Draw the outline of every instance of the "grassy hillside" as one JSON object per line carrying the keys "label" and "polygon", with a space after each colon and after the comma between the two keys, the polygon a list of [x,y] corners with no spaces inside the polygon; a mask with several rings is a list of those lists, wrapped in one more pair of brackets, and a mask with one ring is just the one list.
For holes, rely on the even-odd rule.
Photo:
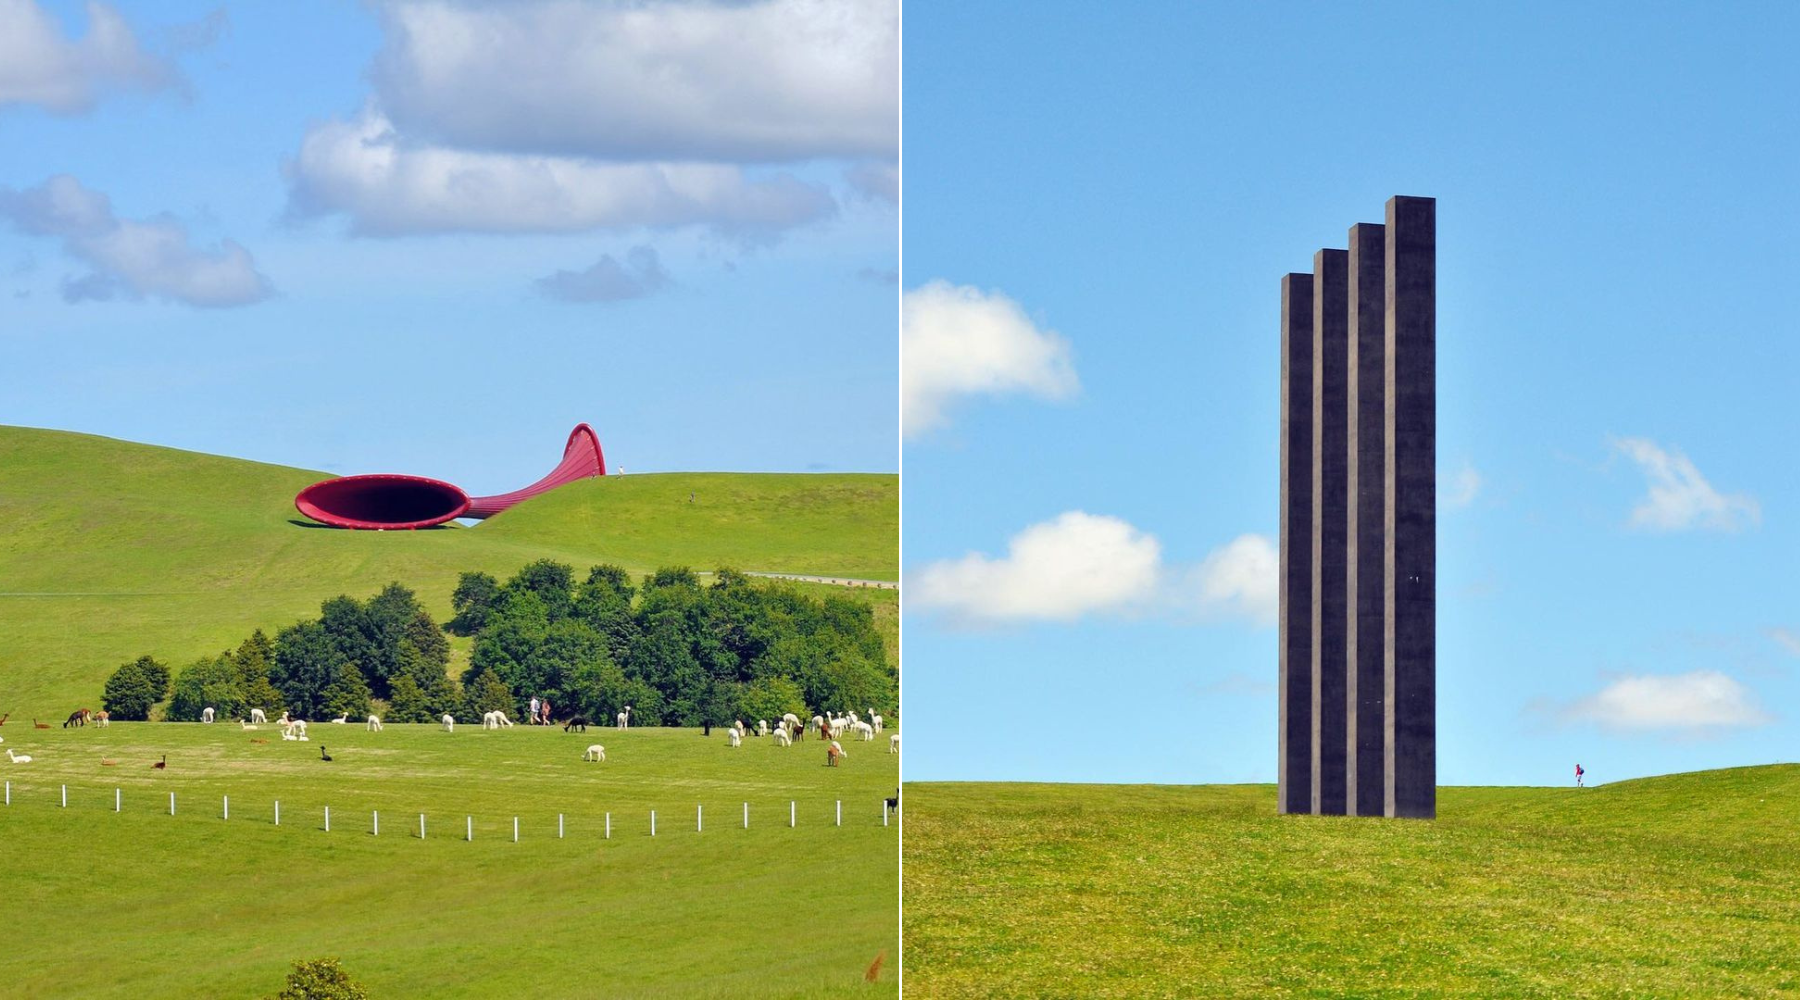
{"label": "grassy hillside", "polygon": [[[254,626],[272,630],[317,613],[319,601],[343,592],[365,598],[393,579],[410,586],[439,620],[448,617],[450,592],[460,571],[484,570],[503,578],[534,558],[554,557],[578,568],[613,561],[638,574],[666,565],[894,580],[898,572],[898,490],[894,475],[638,474],[580,482],[530,501],[476,527],[404,532],[356,532],[304,526],[291,501],[297,491],[327,474],[62,432],[0,426],[0,713],[60,718],[75,707],[96,703],[105,676],[120,663],[148,651],[176,667],[239,642]],[[873,604],[890,637],[897,635],[896,598],[892,591],[847,591]]]}
{"label": "grassy hillside", "polygon": [[1782,765],[1677,775],[1584,789],[1441,788],[1439,819],[1431,822],[1276,816],[1273,786],[1116,786],[909,783],[904,861],[905,943],[909,992],[920,996],[1271,997],[1771,997],[1800,995],[1800,766]]}
{"label": "grassy hillside", "polygon": [[[881,803],[898,781],[897,757],[856,742],[842,768],[826,768],[816,740],[778,749],[765,737],[731,750],[722,736],[650,728],[565,734],[558,729],[398,726],[373,734],[356,725],[313,724],[308,743],[285,742],[269,727],[247,734],[234,725],[147,723],[39,731],[13,720],[0,729],[7,747],[34,757],[30,764],[0,763],[0,775],[11,782],[11,806],[0,806],[0,897],[7,903],[9,945],[0,949],[0,995],[11,997],[260,997],[274,994],[293,959],[336,955],[375,997],[896,997],[898,824],[882,826]],[[864,970],[884,950],[888,959],[878,983],[865,983]],[[603,743],[606,763],[582,763],[583,748]],[[474,842],[463,840],[467,816],[476,824]],[[420,812],[427,813],[426,840],[417,837]],[[704,806],[704,831],[696,832],[696,806]],[[148,766],[166,754],[166,771]]]}

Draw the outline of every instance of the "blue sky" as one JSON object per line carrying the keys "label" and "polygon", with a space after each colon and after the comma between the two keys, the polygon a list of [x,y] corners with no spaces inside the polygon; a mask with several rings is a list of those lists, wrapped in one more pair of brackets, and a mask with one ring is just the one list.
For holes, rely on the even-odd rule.
{"label": "blue sky", "polygon": [[60,428],[343,473],[387,471],[443,477],[479,495],[524,486],[555,462],[569,427],[585,419],[597,428],[610,463],[628,470],[897,471],[897,57],[896,5],[871,1],[821,13],[796,2],[649,5],[633,18],[618,5],[311,2],[307,4],[99,3],[0,0],[0,423]]}
{"label": "blue sky", "polygon": [[1800,267],[1800,123],[1792,5],[1693,8],[1541,5],[1501,12],[1463,5],[1043,5],[1022,17],[1015,5],[978,2],[909,8],[905,26],[904,499],[907,778],[1189,782],[1274,781],[1276,723],[1272,545],[1278,530],[1279,281],[1402,193],[1438,198],[1439,780],[1447,784],[1556,784],[1580,761],[1595,780],[1800,758],[1800,472],[1800,331],[1790,294]]}

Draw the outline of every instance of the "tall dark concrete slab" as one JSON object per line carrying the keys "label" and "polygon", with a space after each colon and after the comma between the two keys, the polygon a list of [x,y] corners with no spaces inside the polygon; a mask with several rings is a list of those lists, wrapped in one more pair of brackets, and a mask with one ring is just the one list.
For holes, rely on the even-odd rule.
{"label": "tall dark concrete slab", "polygon": [[1346,250],[1324,249],[1315,253],[1312,308],[1313,393],[1311,565],[1312,679],[1312,785],[1311,812],[1343,816],[1346,808],[1346,590],[1347,482],[1348,295]]}
{"label": "tall dark concrete slab", "polygon": [[1385,676],[1384,681],[1385,815],[1400,817],[1435,817],[1435,199],[1398,196],[1387,202],[1385,264],[1385,503]]}
{"label": "tall dark concrete slab", "polygon": [[1357,224],[1349,230],[1348,271],[1348,481],[1346,671],[1347,733],[1346,805],[1349,816],[1380,816],[1385,814],[1385,541],[1385,228],[1378,224]]}
{"label": "tall dark concrete slab", "polygon": [[1312,311],[1313,276],[1289,273],[1281,282],[1281,454],[1279,590],[1278,604],[1279,690],[1278,805],[1281,813],[1311,812],[1312,669],[1311,566],[1313,389]]}

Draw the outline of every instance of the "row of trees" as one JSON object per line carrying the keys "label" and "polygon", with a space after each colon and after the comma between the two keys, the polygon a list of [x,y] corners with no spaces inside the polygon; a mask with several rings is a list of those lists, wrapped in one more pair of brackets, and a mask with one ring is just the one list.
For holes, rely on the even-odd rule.
{"label": "row of trees", "polygon": [[[446,713],[469,718],[497,708],[517,715],[532,696],[550,699],[560,719],[578,713],[605,722],[630,705],[634,723],[687,726],[822,711],[872,708],[892,714],[897,700],[897,679],[867,605],[835,595],[818,601],[790,587],[758,581],[724,568],[707,587],[687,568],[661,569],[637,584],[618,566],[596,566],[578,585],[569,566],[545,560],[529,564],[504,583],[485,573],[464,573],[453,595],[454,619],[441,629],[411,591],[395,582],[364,603],[343,595],[323,603],[320,616],[284,628],[271,640],[259,629],[234,650],[194,662],[171,679],[167,666],[147,656],[122,666],[108,680],[102,702],[115,719],[147,719],[155,704],[168,698],[165,719],[195,721],[210,706],[223,718],[244,717],[252,706],[312,719],[347,714],[356,718],[378,709],[389,722],[429,722]],[[457,680],[448,673],[450,648],[444,629],[472,638],[470,664]]]}

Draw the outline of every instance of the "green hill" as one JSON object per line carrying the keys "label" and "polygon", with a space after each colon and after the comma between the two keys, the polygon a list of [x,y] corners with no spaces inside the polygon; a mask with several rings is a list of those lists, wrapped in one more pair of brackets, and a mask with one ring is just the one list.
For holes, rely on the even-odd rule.
{"label": "green hill", "polygon": [[[319,601],[341,593],[365,598],[393,579],[411,587],[439,620],[449,617],[449,596],[459,572],[482,569],[503,579],[529,560],[547,557],[584,567],[610,561],[639,574],[667,565],[892,580],[898,579],[898,489],[895,475],[681,474],[637,475],[581,481],[523,504],[476,527],[407,532],[357,532],[303,526],[291,500],[300,489],[328,474],[57,431],[0,426],[0,713],[58,719],[77,706],[96,705],[104,678],[119,664],[147,651],[175,667],[235,644],[256,627],[272,630],[317,613]],[[874,604],[888,636],[897,635],[897,599],[893,591],[851,590]]]}
{"label": "green hill", "polygon": [[1675,775],[1588,788],[1441,788],[1438,820],[1427,822],[1276,815],[1273,786],[1134,786],[908,783],[903,878],[908,989],[932,997],[1101,996],[1128,997],[1788,997],[1800,989],[1800,765],[1779,765]]}

